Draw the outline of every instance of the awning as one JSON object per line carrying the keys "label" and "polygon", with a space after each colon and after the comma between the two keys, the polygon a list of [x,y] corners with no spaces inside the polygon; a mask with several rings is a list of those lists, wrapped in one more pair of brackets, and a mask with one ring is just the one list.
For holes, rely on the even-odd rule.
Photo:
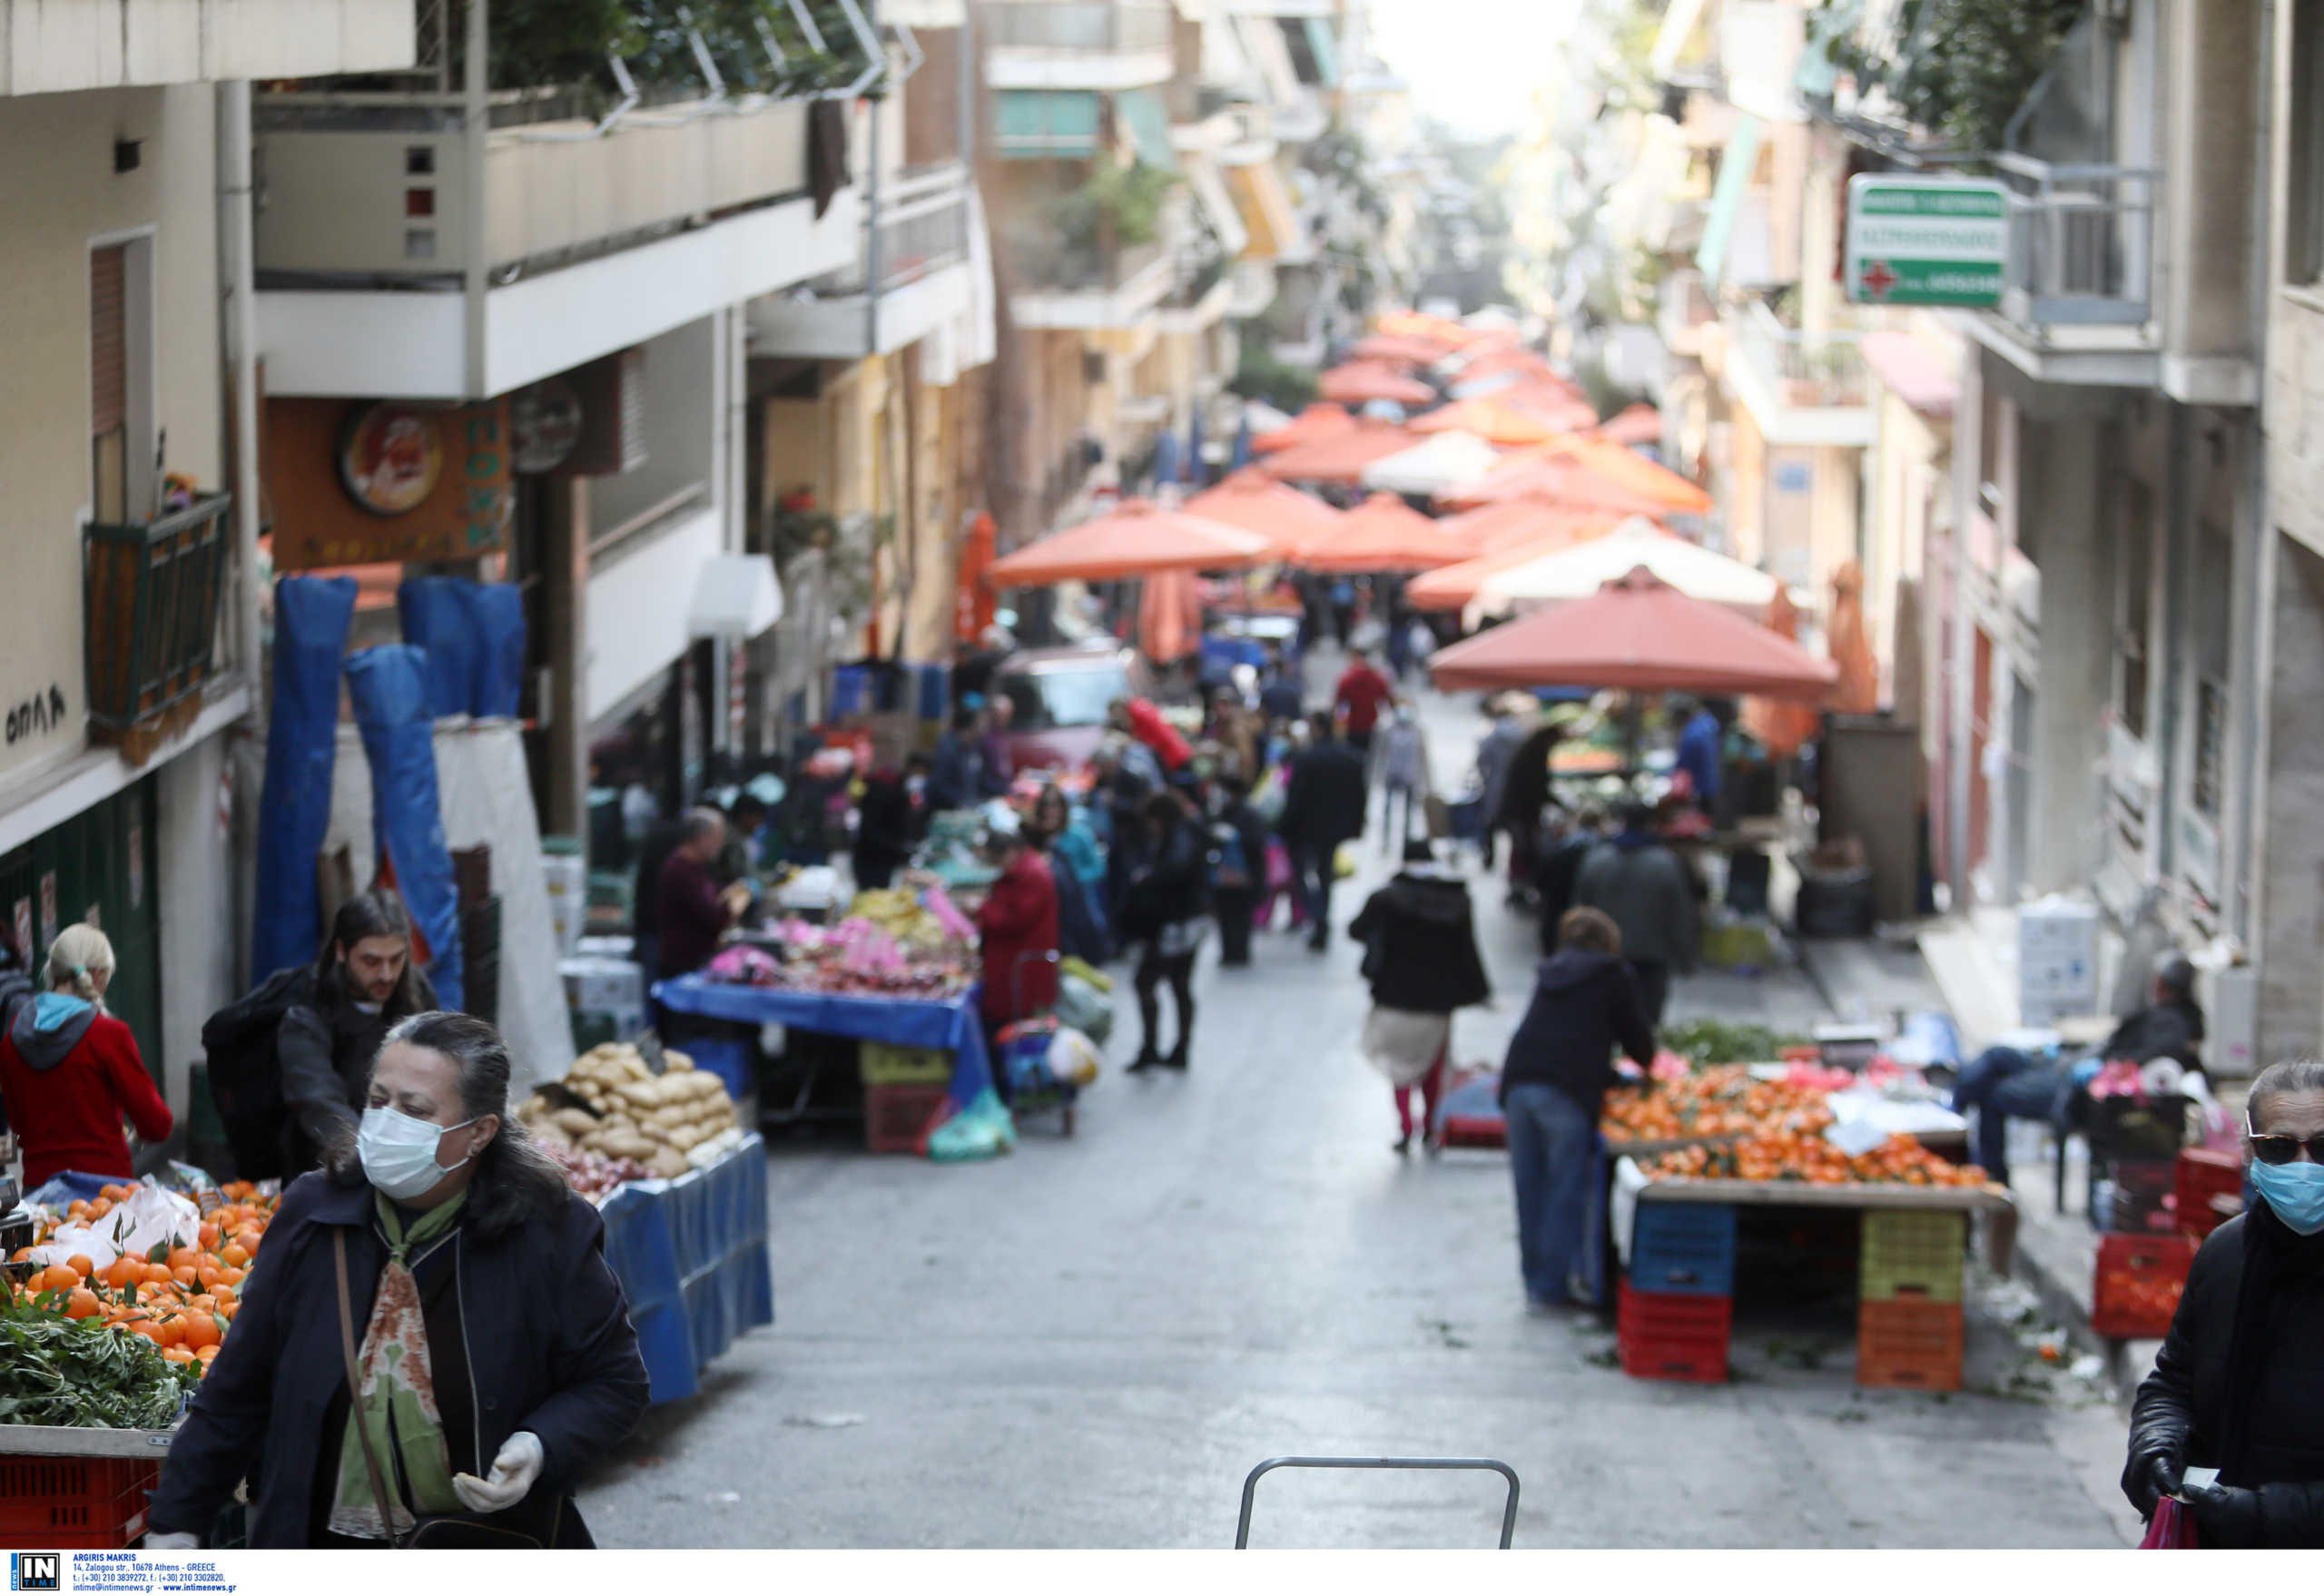
{"label": "awning", "polygon": [[1177,172],[1180,163],[1172,144],[1170,116],[1159,95],[1152,90],[1118,91],[1113,97],[1118,121],[1127,128],[1137,161],[1162,172]]}
{"label": "awning", "polygon": [[1716,289],[1722,281],[1728,248],[1735,227],[1737,216],[1758,158],[1765,125],[1759,116],[1747,113],[1738,115],[1723,153],[1712,198],[1706,216],[1703,240],[1695,260],[1707,289]]}
{"label": "awning", "polygon": [[1299,223],[1280,174],[1272,164],[1264,163],[1251,166],[1228,168],[1227,178],[1237,211],[1248,232],[1247,254],[1253,259],[1274,260],[1292,251],[1300,240]]}
{"label": "awning", "polygon": [[769,556],[725,554],[705,560],[700,568],[688,616],[688,635],[694,638],[717,638],[738,643],[760,635],[780,621],[783,613],[783,596],[773,559]]}
{"label": "awning", "polygon": [[1090,158],[1097,153],[1099,124],[1099,98],[1095,91],[1003,90],[997,96],[994,144],[1004,159]]}
{"label": "awning", "polygon": [[1228,258],[1241,257],[1250,244],[1250,234],[1216,166],[1207,157],[1197,157],[1185,162],[1185,172],[1193,195]]}
{"label": "awning", "polygon": [[1340,78],[1336,57],[1336,43],[1331,19],[1317,17],[1305,18],[1305,33],[1316,66],[1321,85],[1326,88],[1339,87]]}

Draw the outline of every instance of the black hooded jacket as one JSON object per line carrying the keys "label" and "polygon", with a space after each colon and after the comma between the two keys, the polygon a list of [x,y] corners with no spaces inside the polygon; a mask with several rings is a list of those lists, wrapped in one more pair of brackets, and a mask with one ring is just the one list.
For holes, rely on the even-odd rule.
{"label": "black hooded jacket", "polygon": [[1561,1091],[1596,1119],[1614,1075],[1612,1055],[1617,1044],[1643,1068],[1651,1063],[1656,1042],[1631,975],[1620,959],[1600,953],[1567,950],[1541,961],[1530,1005],[1510,1043],[1502,1075],[1501,1092],[1523,1083],[1547,1084]]}
{"label": "black hooded jacket", "polygon": [[1350,935],[1366,946],[1362,970],[1379,1008],[1439,1015],[1487,1000],[1491,990],[1476,943],[1470,895],[1462,881],[1433,872],[1406,871],[1372,895],[1349,928]]}

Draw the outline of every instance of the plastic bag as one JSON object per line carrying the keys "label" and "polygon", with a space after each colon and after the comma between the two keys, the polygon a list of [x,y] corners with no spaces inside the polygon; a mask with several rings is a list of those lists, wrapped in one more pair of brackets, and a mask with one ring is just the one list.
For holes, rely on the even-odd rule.
{"label": "plastic bag", "polygon": [[1343,881],[1352,878],[1356,872],[1357,865],[1354,846],[1351,843],[1341,843],[1334,852],[1333,865],[1334,879]]}
{"label": "plastic bag", "polygon": [[925,1153],[934,1162],[971,1161],[996,1157],[1012,1149],[1017,1140],[1013,1119],[992,1089],[985,1089],[973,1100],[928,1133]]}
{"label": "plastic bag", "polygon": [[2163,1497],[2158,1503],[2156,1511],[2139,1546],[2142,1550],[2171,1550],[2200,1549],[2194,1519],[2180,1501],[2173,1497]]}
{"label": "plastic bag", "polygon": [[47,1244],[32,1249],[32,1260],[45,1265],[62,1264],[77,1255],[86,1256],[97,1268],[103,1268],[124,1255],[143,1260],[157,1245],[167,1248],[193,1244],[200,1229],[200,1211],[193,1202],[162,1188],[148,1178],[101,1221],[64,1226],[55,1231]]}
{"label": "plastic bag", "polygon": [[1000,1056],[995,1062],[996,1071],[1001,1071],[1016,1093],[1051,1090],[1055,1083],[1047,1077],[1049,1044],[1059,1028],[1057,1019],[1046,1016],[1006,1026],[999,1034]]}
{"label": "plastic bag", "polygon": [[1115,1023],[1115,1012],[1110,1000],[1086,980],[1068,973],[1061,977],[1056,1007],[1059,1020],[1070,1030],[1060,1034],[1082,1033],[1100,1042],[1109,1038]]}
{"label": "plastic bag", "polygon": [[1095,1081],[1099,1072],[1101,1058],[1098,1049],[1091,1038],[1076,1029],[1060,1028],[1050,1041],[1046,1065],[1050,1077],[1059,1083],[1077,1089],[1088,1087]]}
{"label": "plastic bag", "polygon": [[1059,962],[1060,976],[1077,978],[1101,993],[1111,993],[1116,983],[1110,975],[1078,957],[1066,957]]}

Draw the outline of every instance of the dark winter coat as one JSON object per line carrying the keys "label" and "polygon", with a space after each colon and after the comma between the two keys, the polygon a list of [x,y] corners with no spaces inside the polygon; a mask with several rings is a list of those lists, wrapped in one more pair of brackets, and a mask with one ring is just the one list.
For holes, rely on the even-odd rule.
{"label": "dark winter coat", "polygon": [[325,1148],[354,1134],[370,1069],[389,1030],[401,1019],[436,1008],[435,991],[424,971],[410,968],[399,993],[377,1013],[366,1013],[340,991],[320,990],[286,1010],[277,1030],[276,1051],[287,1118],[285,1154],[290,1170],[299,1172],[316,1167]]}
{"label": "dark winter coat", "polygon": [[[233,1332],[203,1382],[168,1455],[147,1517],[150,1530],[205,1534],[245,1473],[251,1477],[249,1542],[252,1548],[306,1546],[318,1472],[337,1469],[340,1435],[325,1435],[327,1413],[346,1384],[331,1236],[345,1234],[355,1332],[360,1339],[386,1256],[372,1220],[377,1200],[369,1186],[341,1186],[319,1172],[300,1178],[287,1190],[242,1296]],[[490,1461],[517,1430],[537,1436],[545,1456],[538,1479],[519,1511],[565,1502],[565,1543],[589,1544],[569,1498],[584,1472],[630,1433],[648,1404],[648,1379],[620,1284],[602,1257],[603,1221],[590,1202],[569,1193],[558,1209],[487,1244],[462,1227],[454,1266],[474,1401],[473,1457]]]}
{"label": "dark winter coat", "polygon": [[1153,940],[1165,926],[1193,921],[1208,911],[1208,850],[1205,830],[1190,818],[1176,825],[1158,844],[1149,843],[1132,871],[1123,900],[1119,931],[1124,942]]}
{"label": "dark winter coat", "polygon": [[1700,954],[1697,907],[1687,869],[1667,847],[1645,833],[1629,832],[1593,850],[1581,866],[1573,890],[1573,905],[1595,908],[1608,914],[1620,930],[1623,957],[1637,962],[1667,965],[1682,973],[1693,970]]}
{"label": "dark winter coat", "polygon": [[1534,882],[1539,901],[1538,931],[1545,958],[1558,952],[1559,921],[1574,905],[1576,888],[1581,868],[1598,844],[1595,834],[1577,830],[1539,856],[1534,868]]}
{"label": "dark winter coat", "polygon": [[2202,1069],[2201,1045],[2206,1036],[2203,1010],[2193,1000],[2153,1004],[2127,1015],[2103,1044],[2098,1056],[2107,1060],[2127,1060],[2142,1064],[2168,1057],[2191,1069]]}
{"label": "dark winter coat", "polygon": [[1333,740],[1321,742],[1299,754],[1291,763],[1284,809],[1276,828],[1286,842],[1295,849],[1328,850],[1364,835],[1369,792],[1364,756],[1347,743]]}
{"label": "dark winter coat", "polygon": [[[2152,1507],[2149,1460],[2165,1454],[2181,1464],[2219,1467],[2221,1484],[2257,1491],[2260,1515],[2253,1547],[2311,1549],[2324,1546],[2324,1236],[2297,1238],[2262,1204],[2215,1229],[2200,1249],[2153,1370],[2139,1386],[2134,1404],[2123,1490],[2143,1512]],[[2267,1348],[2245,1378],[2243,1462],[2240,1468],[2223,1455],[2235,1387],[2232,1350],[2252,1225],[2273,1226],[2280,1256],[2293,1261],[2278,1276]],[[2205,1545],[2224,1543],[2216,1529],[2200,1525]]]}
{"label": "dark winter coat", "polygon": [[1378,1008],[1442,1015],[1484,1001],[1492,995],[1475,939],[1472,904],[1466,885],[1458,878],[1408,870],[1373,894],[1350,926],[1350,935],[1366,946],[1362,970]]}
{"label": "dark winter coat", "polygon": [[1512,830],[1529,842],[1541,824],[1541,813],[1549,802],[1551,787],[1550,762],[1562,732],[1554,725],[1542,725],[1529,734],[1512,754],[1502,786],[1500,807],[1491,818],[1492,824]]}
{"label": "dark winter coat", "polygon": [[1596,1123],[1605,1091],[1614,1079],[1612,1052],[1618,1045],[1643,1069],[1652,1061],[1655,1040],[1632,977],[1623,961],[1600,953],[1568,951],[1547,959],[1539,966],[1533,995],[1505,1055],[1500,1091],[1525,1083],[1550,1084],[1579,1105]]}

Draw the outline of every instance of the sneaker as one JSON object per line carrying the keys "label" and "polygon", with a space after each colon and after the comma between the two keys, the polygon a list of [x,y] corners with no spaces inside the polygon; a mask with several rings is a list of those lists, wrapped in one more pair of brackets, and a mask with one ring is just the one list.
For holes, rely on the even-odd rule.
{"label": "sneaker", "polygon": [[1159,1055],[1148,1050],[1141,1052],[1127,1068],[1127,1072],[1133,1073],[1141,1072],[1159,1067],[1163,1061]]}
{"label": "sneaker", "polygon": [[1408,1135],[1391,1146],[1392,1151],[1401,1157],[1407,1156],[1409,1152],[1412,1138]]}

